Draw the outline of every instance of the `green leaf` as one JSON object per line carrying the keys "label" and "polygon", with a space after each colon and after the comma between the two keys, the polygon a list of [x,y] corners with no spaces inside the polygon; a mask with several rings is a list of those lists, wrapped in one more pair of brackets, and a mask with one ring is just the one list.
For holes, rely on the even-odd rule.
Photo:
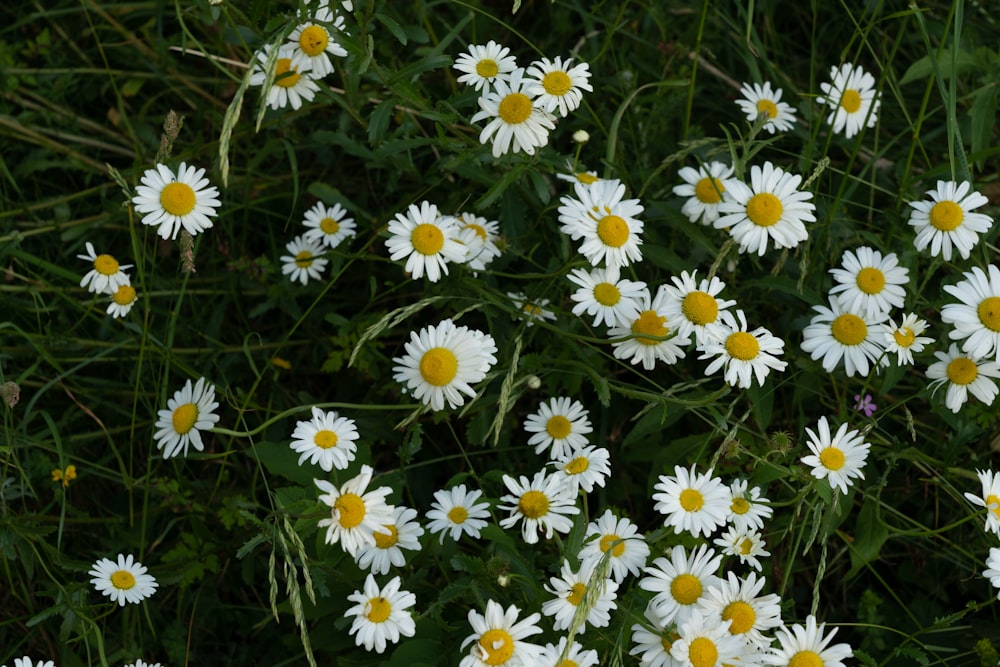
{"label": "green leaf", "polygon": [[405,32],[400,24],[393,19],[380,12],[376,12],[374,15],[374,19],[386,27],[396,38],[402,45],[406,45],[408,40]]}
{"label": "green leaf", "polygon": [[954,71],[952,67],[952,51],[950,47],[941,50],[939,58],[932,55],[925,56],[910,65],[900,81],[900,85],[904,85],[910,82],[926,78],[933,73],[936,62],[942,77],[946,80],[956,73],[961,73],[977,67],[977,59],[973,53],[961,50],[957,53]]}
{"label": "green leaf", "polygon": [[888,529],[881,519],[879,513],[879,501],[874,498],[866,498],[857,519],[854,542],[850,553],[852,566],[845,578],[849,579],[854,576],[867,564],[876,560],[882,547],[888,538]]}
{"label": "green leaf", "polygon": [[369,143],[376,146],[382,143],[395,107],[394,101],[390,100],[386,100],[377,105],[369,117],[368,124],[368,135]]}
{"label": "green leaf", "polygon": [[[969,111],[971,122],[971,152],[975,154],[989,147],[996,118],[997,102],[997,83],[992,83],[976,92],[973,103]],[[975,161],[978,169],[983,170],[985,163],[985,156]]]}

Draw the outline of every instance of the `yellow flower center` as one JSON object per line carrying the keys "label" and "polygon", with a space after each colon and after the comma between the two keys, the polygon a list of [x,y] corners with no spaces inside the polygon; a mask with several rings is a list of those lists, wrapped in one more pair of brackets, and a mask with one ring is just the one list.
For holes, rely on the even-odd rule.
{"label": "yellow flower center", "polygon": [[547,420],[546,427],[546,432],[554,439],[558,440],[566,438],[571,433],[572,427],[571,422],[565,417],[561,415],[554,415]]}
{"label": "yellow flower center", "polygon": [[749,333],[745,332],[734,332],[727,337],[725,344],[725,348],[729,355],[734,358],[743,361],[749,361],[754,359],[758,356],[760,348],[759,343],[755,337]]}
{"label": "yellow flower center", "polygon": [[442,248],[444,244],[444,235],[440,228],[436,225],[428,223],[423,223],[416,226],[411,233],[411,242],[415,250],[424,255],[433,255],[439,252]]}
{"label": "yellow flower center", "polygon": [[768,119],[775,119],[778,115],[778,109],[776,104],[772,100],[766,99],[759,99],[756,106],[758,114],[763,113],[767,115]]}
{"label": "yellow flower center", "polygon": [[535,490],[529,490],[520,497],[518,504],[519,511],[527,518],[531,519],[535,519],[547,515],[550,505],[549,500],[543,492]]}
{"label": "yellow flower center", "polygon": [[521,93],[508,93],[500,102],[498,106],[498,115],[505,122],[509,124],[519,124],[525,122],[531,115],[533,109],[531,99]]}
{"label": "yellow flower center", "polygon": [[195,192],[188,184],[180,182],[173,182],[168,184],[161,190],[160,199],[160,204],[167,213],[177,216],[183,216],[188,214],[194,209],[196,202]]}
{"label": "yellow flower center", "polygon": [[995,332],[1000,332],[1000,297],[993,296],[985,299],[979,304],[977,311],[979,317],[984,326]]}
{"label": "yellow flower center", "polygon": [[[985,499],[986,506],[1000,519],[1000,497],[990,494]],[[67,477],[69,473],[69,469],[73,466],[67,467]]]}
{"label": "yellow flower center", "polygon": [[753,549],[754,543],[749,538],[745,538],[740,542],[739,547],[740,553],[745,556],[749,555]]}
{"label": "yellow flower center", "polygon": [[127,590],[131,589],[137,584],[134,576],[131,572],[124,570],[118,570],[110,575],[111,584],[118,590]]}
{"label": "yellow flower center", "polygon": [[443,347],[435,347],[424,353],[419,364],[420,373],[423,379],[430,384],[438,387],[447,385],[457,376],[458,364],[456,356],[451,350]]}
{"label": "yellow flower center", "polygon": [[542,80],[543,89],[550,95],[563,97],[572,87],[572,82],[569,76],[563,71],[557,70],[547,73]]}
{"label": "yellow flower center", "polygon": [[325,234],[330,235],[336,234],[340,228],[339,222],[333,218],[325,217],[320,222],[319,227]]}
{"label": "yellow flower center", "polygon": [[967,385],[974,381],[978,375],[978,369],[976,364],[968,357],[959,357],[949,362],[946,371],[948,379],[953,383],[959,385]]}
{"label": "yellow flower center", "polygon": [[448,511],[447,516],[450,521],[456,524],[462,524],[468,519],[468,511],[463,506],[455,506]]}
{"label": "yellow flower center", "polygon": [[686,572],[675,577],[671,583],[670,588],[671,596],[679,603],[685,605],[690,605],[695,604],[702,594],[703,590],[702,584],[697,577]]}
{"label": "yellow flower center", "polygon": [[892,334],[894,339],[899,346],[908,348],[915,342],[915,333],[908,327],[903,326]]}
{"label": "yellow flower center", "polygon": [[929,221],[932,226],[941,231],[947,232],[952,231],[959,227],[963,221],[964,217],[964,211],[959,205],[952,201],[938,201],[932,208],[929,215]]}
{"label": "yellow flower center", "polygon": [[653,346],[660,344],[661,341],[651,338],[645,337],[650,335],[662,337],[669,335],[669,330],[666,324],[666,318],[661,316],[654,310],[646,310],[631,324],[631,332],[639,337],[633,339],[640,344]]}
{"label": "yellow flower center", "polygon": [[701,510],[704,504],[704,498],[702,493],[695,489],[688,488],[681,492],[679,501],[682,508],[686,511],[693,512]]}
{"label": "yellow flower center", "polygon": [[714,667],[718,659],[718,650],[714,641],[706,637],[698,637],[690,642],[689,649],[689,659],[694,667]]}
{"label": "yellow flower center", "polygon": [[339,438],[335,432],[328,430],[320,430],[314,437],[314,443],[316,447],[326,450],[337,446]]}
{"label": "yellow flower center", "polygon": [[620,291],[614,284],[605,282],[595,286],[593,290],[593,294],[596,301],[603,306],[614,306],[620,301],[621,297]]}
{"label": "yellow flower center", "polygon": [[476,63],[476,73],[481,77],[489,79],[498,75],[498,65],[493,59],[482,59]]}
{"label": "yellow flower center", "polygon": [[356,494],[350,493],[344,493],[338,497],[334,505],[334,510],[337,515],[337,519],[340,526],[345,529],[351,529],[356,527],[362,523],[366,514],[366,507],[362,498]]}
{"label": "yellow flower center", "polygon": [[311,57],[317,56],[323,53],[327,47],[329,39],[328,33],[323,27],[316,25],[311,25],[301,31],[299,39],[299,44],[302,51],[307,55]]}
{"label": "yellow flower center", "polygon": [[803,650],[794,654],[788,662],[788,667],[824,667],[824,662],[818,654],[810,650]]}
{"label": "yellow flower center", "polygon": [[721,200],[721,193],[725,192],[725,188],[720,180],[709,177],[703,177],[695,186],[695,195],[703,204],[718,204]]}
{"label": "yellow flower center", "polygon": [[749,201],[746,206],[747,217],[756,225],[764,227],[769,227],[775,224],[780,220],[783,213],[783,206],[780,200],[774,195],[770,193],[761,193],[752,197]]}
{"label": "yellow flower center", "polygon": [[295,86],[298,82],[301,76],[296,69],[291,69],[291,60],[287,58],[278,58],[276,66],[274,84],[283,87],[287,88]]}
{"label": "yellow flower center", "polygon": [[175,432],[181,435],[188,434],[194,427],[199,415],[198,407],[193,403],[187,403],[177,407],[173,412],[172,417],[172,425]]}
{"label": "yellow flower center", "polygon": [[596,176],[585,172],[580,172],[575,175],[578,181],[584,184],[591,184],[598,181],[600,179]]}
{"label": "yellow flower center", "polygon": [[557,664],[556,667],[579,667],[578,663],[575,660],[566,659]]}
{"label": "yellow flower center", "polygon": [[508,632],[502,629],[491,629],[482,634],[478,643],[482,653],[485,657],[481,658],[483,662],[491,666],[502,665],[509,661],[513,655],[514,651],[514,639]]}
{"label": "yellow flower center", "polygon": [[587,590],[586,585],[581,583],[575,583],[566,599],[574,606],[578,606],[582,600]]}
{"label": "yellow flower center", "polygon": [[864,341],[867,335],[867,326],[863,320],[858,316],[850,313],[846,313],[837,317],[833,322],[831,326],[831,331],[834,338],[843,345],[857,345]]}
{"label": "yellow flower center", "polygon": [[308,250],[302,250],[295,255],[295,263],[297,267],[304,268],[311,266],[314,260],[313,254]]}
{"label": "yellow flower center", "polygon": [[113,301],[118,305],[125,306],[134,302],[136,298],[136,291],[131,285],[120,285],[112,297]]}
{"label": "yellow flower center", "polygon": [[385,533],[375,532],[374,537],[377,549],[387,549],[397,544],[398,540],[398,528],[394,525],[384,525],[384,528],[388,529],[389,532]]}
{"label": "yellow flower center", "polygon": [[102,275],[109,276],[115,275],[119,270],[119,264],[113,256],[106,254],[101,254],[96,257],[93,263],[95,270]]}
{"label": "yellow flower center", "polygon": [[731,506],[731,510],[734,514],[741,515],[747,513],[750,509],[751,505],[745,498],[739,497],[735,497],[732,502]]}
{"label": "yellow flower center", "polygon": [[670,635],[666,636],[661,636],[661,645],[665,653],[669,655],[671,651],[672,647],[674,641],[676,641],[675,633],[671,633]]}
{"label": "yellow flower center", "polygon": [[732,621],[729,628],[730,634],[743,634],[749,631],[753,626],[756,620],[756,614],[752,606],[746,602],[741,600],[737,600],[728,604],[724,609],[722,613],[722,619]]}
{"label": "yellow flower center", "polygon": [[564,472],[568,475],[577,475],[586,472],[589,468],[589,459],[583,455],[575,458],[564,466]]}
{"label": "yellow flower center", "polygon": [[870,267],[865,267],[859,271],[856,277],[856,284],[859,290],[870,295],[880,293],[884,288],[886,281],[885,276],[881,270]]}
{"label": "yellow flower center", "polygon": [[701,291],[692,291],[685,296],[682,302],[682,311],[686,318],[696,325],[702,326],[714,322],[718,314],[718,304],[716,299],[708,293]]}
{"label": "yellow flower center", "polygon": [[836,447],[831,446],[821,450],[819,457],[820,461],[825,468],[832,471],[836,471],[842,468],[845,463],[845,456],[842,450]]}
{"label": "yellow flower center", "polygon": [[391,611],[391,604],[386,598],[379,596],[380,597],[370,598],[366,606],[365,616],[370,622],[377,623],[383,623],[390,617]]}
{"label": "yellow flower center", "polygon": [[463,229],[473,229],[477,236],[481,238],[484,242],[488,239],[488,235],[487,230],[482,226],[474,223],[464,224]]}
{"label": "yellow flower center", "polygon": [[845,111],[851,114],[855,113],[860,109],[861,103],[861,97],[857,90],[849,89],[844,91],[841,98],[840,105]]}
{"label": "yellow flower center", "polygon": [[617,248],[622,246],[628,241],[630,232],[628,225],[621,217],[613,215],[608,215],[601,218],[598,222],[597,229],[597,233],[602,242],[607,246]]}
{"label": "yellow flower center", "polygon": [[[613,534],[607,534],[602,537],[599,544],[601,552],[604,553],[611,549],[613,557],[621,557],[625,550],[625,542],[620,536]],[[617,542],[620,542],[613,546],[611,545]]]}

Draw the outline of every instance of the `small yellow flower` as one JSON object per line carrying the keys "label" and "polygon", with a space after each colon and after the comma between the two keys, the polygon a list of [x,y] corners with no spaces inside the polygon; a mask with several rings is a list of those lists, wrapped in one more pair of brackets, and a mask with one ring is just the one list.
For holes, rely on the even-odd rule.
{"label": "small yellow flower", "polygon": [[287,360],[281,357],[276,356],[271,359],[271,363],[276,367],[285,370],[291,370],[291,363]]}
{"label": "small yellow flower", "polygon": [[67,466],[64,470],[57,468],[52,470],[51,473],[53,482],[61,482],[64,487],[68,487],[70,482],[77,477],[76,467],[72,464]]}

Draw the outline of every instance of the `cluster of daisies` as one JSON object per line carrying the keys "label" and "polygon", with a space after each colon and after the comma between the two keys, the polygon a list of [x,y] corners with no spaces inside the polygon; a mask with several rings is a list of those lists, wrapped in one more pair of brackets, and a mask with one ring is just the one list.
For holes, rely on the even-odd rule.
{"label": "cluster of daisies", "polygon": [[304,285],[311,279],[318,280],[329,261],[323,254],[335,249],[345,240],[356,235],[356,227],[353,218],[347,216],[347,211],[339,204],[327,205],[322,202],[318,202],[304,214],[303,225],[307,230],[285,245],[288,255],[281,256],[282,274],[287,276],[293,282],[297,281]]}
{"label": "cluster of daisies", "polygon": [[[967,493],[963,494],[970,502],[986,511],[984,530],[996,537],[1000,537],[1000,473],[990,470],[977,470],[977,475],[981,484],[981,495]],[[997,591],[997,596],[1000,600],[1000,547],[991,547],[986,562],[986,569],[983,574]]]}
{"label": "cluster of daisies", "polygon": [[132,268],[132,265],[121,265],[114,256],[106,253],[97,254],[92,243],[86,242],[86,254],[77,255],[77,258],[91,262],[92,268],[83,277],[79,285],[93,294],[111,296],[106,310],[107,314],[117,319],[126,316],[131,310],[137,299],[137,293],[124,269]]}

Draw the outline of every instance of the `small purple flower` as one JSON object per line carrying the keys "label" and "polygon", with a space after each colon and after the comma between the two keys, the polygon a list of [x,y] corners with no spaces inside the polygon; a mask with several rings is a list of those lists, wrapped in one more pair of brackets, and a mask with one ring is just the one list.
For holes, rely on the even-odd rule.
{"label": "small purple flower", "polygon": [[855,402],[854,407],[855,410],[863,413],[866,417],[870,417],[876,411],[877,406],[872,399],[872,395],[866,394],[862,400],[861,395],[854,395]]}

